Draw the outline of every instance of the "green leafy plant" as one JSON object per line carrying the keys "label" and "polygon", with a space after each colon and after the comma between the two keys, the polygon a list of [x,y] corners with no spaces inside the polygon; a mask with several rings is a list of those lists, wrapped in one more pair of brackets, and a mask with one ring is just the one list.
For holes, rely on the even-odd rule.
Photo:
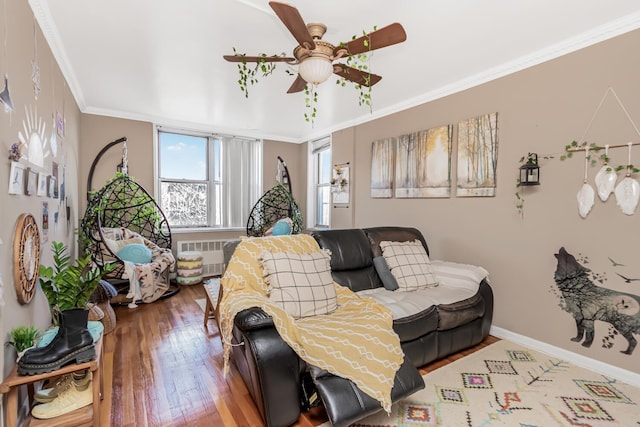
{"label": "green leafy plant", "polygon": [[[348,66],[363,72],[364,76],[365,84],[355,84],[355,88],[358,92],[358,100],[359,106],[367,106],[371,114],[372,110],[372,98],[371,96],[372,88],[370,84],[370,57],[372,53],[370,48],[369,37],[367,37],[367,33],[363,30],[362,35],[366,37],[363,40],[363,44],[367,49],[368,51],[347,57],[346,64]],[[345,88],[347,80],[342,77],[335,82]],[[378,26],[374,26],[372,31],[376,31]],[[357,36],[353,35],[351,40],[355,40]],[[341,42],[341,46],[346,45]]]}
{"label": "green leafy plant", "polygon": [[101,267],[92,263],[90,254],[80,258],[73,263],[64,243],[53,241],[52,246],[54,265],[49,267],[43,265],[39,265],[39,281],[49,303],[54,324],[57,324],[58,313],[62,311],[77,308],[86,308],[87,302],[103,276],[114,269],[116,265],[109,263]]}
{"label": "green leafy plant", "polygon": [[304,113],[305,120],[313,125],[315,124],[315,120],[317,116],[317,109],[316,107],[318,99],[318,94],[313,85],[307,84],[304,91],[305,95],[305,107],[307,108],[307,112]]}
{"label": "green leafy plant", "polygon": [[37,340],[40,336],[40,332],[36,327],[32,326],[19,326],[12,329],[9,334],[10,336],[10,341],[7,341],[5,345],[14,347],[17,353],[19,353],[35,345]]}
{"label": "green leafy plant", "polygon": [[[589,153],[588,158],[591,166],[595,166],[599,160],[607,164],[610,162],[610,158],[606,153],[605,147],[599,146],[597,144],[584,142],[580,144],[575,140],[565,146],[565,153],[559,159],[563,161],[572,158],[576,149],[585,149],[588,145],[590,153],[594,152],[597,153],[604,151],[603,153],[598,156],[593,156]],[[626,169],[627,173],[631,174],[640,172],[640,169],[632,164],[627,164],[625,165],[611,165],[608,171],[613,170],[617,172]]]}
{"label": "green leafy plant", "polygon": [[[276,64],[272,62],[266,62],[267,54],[261,54],[262,59],[256,63],[253,67],[248,66],[246,61],[244,60],[237,64],[239,74],[239,78],[237,82],[241,91],[244,93],[247,99],[249,95],[248,91],[249,85],[255,85],[258,81],[258,76],[260,73],[262,77],[266,77],[272,74],[276,67]],[[234,46],[233,50],[235,55],[244,57],[247,55],[238,53]],[[279,55],[273,55],[273,57],[277,57]]]}

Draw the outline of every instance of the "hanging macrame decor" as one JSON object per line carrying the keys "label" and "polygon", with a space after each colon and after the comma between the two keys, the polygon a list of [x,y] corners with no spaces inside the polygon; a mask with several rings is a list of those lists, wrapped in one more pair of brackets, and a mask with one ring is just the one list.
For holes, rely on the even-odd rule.
{"label": "hanging macrame decor", "polygon": [[291,222],[291,234],[295,234],[300,233],[303,227],[303,219],[302,214],[292,195],[291,185],[291,181],[286,164],[280,156],[278,156],[278,172],[276,178],[276,185],[265,193],[255,204],[250,214],[247,224],[247,235],[254,237],[262,237],[269,233],[278,221],[289,219]]}

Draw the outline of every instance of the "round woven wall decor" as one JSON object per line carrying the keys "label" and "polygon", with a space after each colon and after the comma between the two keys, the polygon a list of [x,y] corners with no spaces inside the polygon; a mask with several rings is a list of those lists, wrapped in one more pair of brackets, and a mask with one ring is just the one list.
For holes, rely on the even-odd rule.
{"label": "round woven wall decor", "polygon": [[38,273],[40,262],[40,235],[37,223],[32,215],[28,214],[21,214],[17,222],[14,237],[14,279],[17,296],[18,301],[22,304],[28,304],[34,296],[36,288],[36,283],[38,279]]}

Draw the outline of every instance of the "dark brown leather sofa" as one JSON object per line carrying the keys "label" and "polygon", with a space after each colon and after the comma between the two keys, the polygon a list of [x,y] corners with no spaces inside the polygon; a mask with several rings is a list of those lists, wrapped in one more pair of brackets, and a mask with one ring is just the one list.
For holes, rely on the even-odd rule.
{"label": "dark brown leather sofa", "polygon": [[[280,337],[270,317],[258,307],[239,312],[234,321],[232,357],[267,426],[271,427],[291,425],[298,420],[303,402],[302,378],[310,372],[333,426],[345,426],[382,409],[379,403],[362,392],[350,381],[330,374],[312,366],[307,366]],[[445,304],[425,304],[425,308],[407,317],[394,318],[393,327],[400,339],[405,356],[405,362],[396,375],[392,396],[393,402],[412,393],[425,386],[416,368],[479,343],[488,336],[493,314],[493,293],[487,281],[483,279],[475,294],[461,300]],[[407,241],[420,240],[428,253],[428,247],[422,233],[415,228],[401,227],[376,227],[360,229],[309,231],[320,246],[331,251],[331,267],[334,281],[356,292],[381,288],[383,284],[373,264],[373,258],[382,254],[379,243],[383,241]],[[225,249],[227,261],[233,249],[229,247]]]}

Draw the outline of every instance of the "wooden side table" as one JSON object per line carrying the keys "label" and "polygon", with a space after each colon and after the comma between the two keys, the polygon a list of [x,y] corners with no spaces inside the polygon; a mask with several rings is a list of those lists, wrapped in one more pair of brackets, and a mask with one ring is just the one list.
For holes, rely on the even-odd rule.
{"label": "wooden side table", "polygon": [[102,387],[101,371],[102,367],[102,336],[96,343],[96,360],[80,364],[70,364],[58,370],[43,374],[33,375],[17,375],[17,364],[0,386],[0,393],[7,394],[7,400],[5,408],[5,426],[17,426],[18,394],[20,386],[28,385],[29,407],[33,406],[34,386],[35,382],[51,379],[66,374],[87,369],[92,372],[93,404],[54,418],[43,420],[35,419],[29,413],[24,426],[41,426],[54,427],[89,426],[100,427],[100,403]]}

